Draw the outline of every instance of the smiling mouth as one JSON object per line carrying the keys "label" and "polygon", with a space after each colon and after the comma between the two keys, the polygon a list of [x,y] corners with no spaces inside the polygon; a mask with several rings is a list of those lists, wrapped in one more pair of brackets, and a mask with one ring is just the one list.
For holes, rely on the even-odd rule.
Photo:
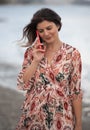
{"label": "smiling mouth", "polygon": [[52,37],[48,37],[44,39],[49,40],[52,39],[50,38]]}

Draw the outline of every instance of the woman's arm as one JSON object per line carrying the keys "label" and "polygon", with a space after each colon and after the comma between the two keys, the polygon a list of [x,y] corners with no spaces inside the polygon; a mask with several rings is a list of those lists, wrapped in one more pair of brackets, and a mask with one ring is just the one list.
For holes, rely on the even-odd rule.
{"label": "woman's arm", "polygon": [[19,74],[17,78],[17,85],[19,89],[23,90],[27,90],[31,88],[34,84],[35,78],[35,73],[37,69],[39,63],[44,56],[45,49],[41,50],[43,49],[39,49],[38,50],[37,45],[32,49],[33,48],[28,48],[25,53],[24,55],[24,59],[22,67],[22,69]]}
{"label": "woman's arm", "polygon": [[24,83],[27,83],[29,79],[31,79],[33,75],[34,75],[36,70],[39,63],[40,62],[38,62],[34,60],[32,62],[25,71],[23,75],[23,79]]}
{"label": "woman's arm", "polygon": [[73,107],[75,118],[75,130],[82,130],[82,98],[80,98],[76,97],[78,98],[72,101],[73,105]]}
{"label": "woman's arm", "polygon": [[81,83],[81,79],[82,65],[81,56],[79,52],[77,51],[79,50],[74,50],[72,54],[72,63],[73,67],[72,71],[73,69],[71,76],[71,83],[70,87],[71,89],[72,103],[73,107],[72,105],[74,111],[75,123],[75,129],[73,130],[82,130],[82,96]]}
{"label": "woman's arm", "polygon": [[27,67],[24,73],[23,78],[23,79],[26,84],[30,78],[31,80],[31,77],[34,75],[38,65],[41,60],[44,56],[44,54],[45,50],[43,49],[38,49],[36,45],[36,49],[35,47],[32,52],[33,58],[32,62],[31,63],[28,67],[28,69]]}

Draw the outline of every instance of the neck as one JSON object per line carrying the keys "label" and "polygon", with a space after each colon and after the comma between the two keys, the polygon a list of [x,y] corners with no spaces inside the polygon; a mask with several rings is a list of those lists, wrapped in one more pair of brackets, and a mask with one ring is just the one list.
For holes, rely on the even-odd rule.
{"label": "neck", "polygon": [[52,51],[56,50],[62,45],[62,41],[58,40],[53,43],[47,44],[46,45],[47,51]]}

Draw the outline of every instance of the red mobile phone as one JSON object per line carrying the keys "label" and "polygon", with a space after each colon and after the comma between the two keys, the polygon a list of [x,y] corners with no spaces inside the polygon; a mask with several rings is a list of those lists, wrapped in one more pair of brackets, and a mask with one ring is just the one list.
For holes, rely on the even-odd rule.
{"label": "red mobile phone", "polygon": [[36,36],[38,37],[40,45],[39,44],[38,49],[44,49],[44,45],[41,43],[40,38],[38,31],[36,31]]}

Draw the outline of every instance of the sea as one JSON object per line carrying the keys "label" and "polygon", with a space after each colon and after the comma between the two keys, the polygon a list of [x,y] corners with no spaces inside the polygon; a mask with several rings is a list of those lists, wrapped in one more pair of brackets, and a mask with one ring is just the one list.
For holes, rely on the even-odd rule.
{"label": "sea", "polygon": [[67,4],[61,5],[52,5],[32,4],[24,5],[20,4],[18,5],[0,5],[0,86],[6,87],[8,88],[17,90],[16,81],[17,83],[17,76],[21,68],[21,64],[22,66],[24,52],[26,48],[22,48],[18,43],[18,39],[19,41],[22,37],[22,33],[23,29],[30,21],[33,15],[38,9],[45,8],[50,8],[57,12],[61,17],[62,19],[62,28],[60,32],[59,33],[60,39],[64,42],[69,44],[75,47],[80,51],[82,59],[82,86],[81,86],[84,93],[84,98],[85,102],[90,103],[89,98],[90,100],[90,6],[86,5]]}

